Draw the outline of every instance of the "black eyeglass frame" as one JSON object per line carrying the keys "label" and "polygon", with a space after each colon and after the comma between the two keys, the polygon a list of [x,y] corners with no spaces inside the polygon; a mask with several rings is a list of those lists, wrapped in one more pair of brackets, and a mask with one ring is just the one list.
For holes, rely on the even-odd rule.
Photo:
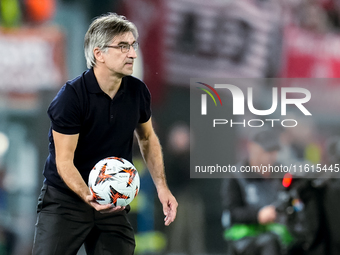
{"label": "black eyeglass frame", "polygon": [[137,51],[139,46],[138,42],[135,42],[130,45],[130,44],[113,45],[115,46],[106,45],[103,47],[112,48],[120,48],[122,53],[128,53],[130,51],[130,47],[131,47],[136,51]]}

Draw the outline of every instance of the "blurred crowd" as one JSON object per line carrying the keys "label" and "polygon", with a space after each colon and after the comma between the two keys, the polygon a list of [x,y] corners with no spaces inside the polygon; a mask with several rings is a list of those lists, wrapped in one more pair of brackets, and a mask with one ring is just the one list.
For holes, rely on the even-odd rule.
{"label": "blurred crowd", "polygon": [[[259,254],[263,255],[270,254],[339,254],[339,236],[337,230],[340,222],[335,214],[340,210],[334,200],[339,194],[339,169],[335,169],[339,163],[339,154],[336,148],[339,143],[338,137],[332,137],[321,146],[313,139],[306,140],[294,139],[291,133],[287,130],[264,129],[251,137],[245,143],[245,157],[238,164],[244,166],[256,167],[271,166],[301,166],[303,170],[292,171],[288,173],[283,171],[240,173],[234,174],[231,178],[227,178],[222,181],[221,193],[223,210],[222,211],[222,224],[224,228],[224,238],[227,243],[228,254],[235,255]],[[320,171],[310,170],[315,166],[320,165]]]}

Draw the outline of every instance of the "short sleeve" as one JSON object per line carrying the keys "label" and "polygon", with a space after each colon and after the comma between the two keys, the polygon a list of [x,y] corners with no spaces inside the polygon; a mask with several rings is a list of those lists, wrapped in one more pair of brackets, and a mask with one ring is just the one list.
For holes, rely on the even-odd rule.
{"label": "short sleeve", "polygon": [[53,100],[50,105],[47,112],[49,117],[51,121],[51,125],[52,129],[60,133],[65,134],[76,134],[80,132],[81,122],[81,111],[80,106],[79,99],[76,92],[72,86],[66,83],[60,90],[57,95]]}
{"label": "short sleeve", "polygon": [[151,115],[151,95],[146,85],[143,83],[141,88],[140,103],[140,116],[139,123],[144,123],[148,121],[150,119]]}

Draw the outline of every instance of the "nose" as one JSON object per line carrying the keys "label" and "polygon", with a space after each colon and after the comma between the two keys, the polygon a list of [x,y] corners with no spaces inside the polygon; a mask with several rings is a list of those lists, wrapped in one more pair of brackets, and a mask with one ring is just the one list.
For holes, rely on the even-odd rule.
{"label": "nose", "polygon": [[134,58],[132,59],[137,58],[137,54],[135,49],[132,47],[131,46],[128,52],[128,55],[126,55],[130,58]]}

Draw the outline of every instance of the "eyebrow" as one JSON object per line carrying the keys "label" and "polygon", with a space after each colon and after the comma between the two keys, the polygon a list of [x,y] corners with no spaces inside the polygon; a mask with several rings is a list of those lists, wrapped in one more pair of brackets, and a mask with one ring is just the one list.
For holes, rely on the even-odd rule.
{"label": "eyebrow", "polygon": [[[125,41],[120,41],[122,42],[117,43],[117,45],[129,45],[129,43]],[[135,41],[137,40],[133,41],[131,45],[137,42]]]}

